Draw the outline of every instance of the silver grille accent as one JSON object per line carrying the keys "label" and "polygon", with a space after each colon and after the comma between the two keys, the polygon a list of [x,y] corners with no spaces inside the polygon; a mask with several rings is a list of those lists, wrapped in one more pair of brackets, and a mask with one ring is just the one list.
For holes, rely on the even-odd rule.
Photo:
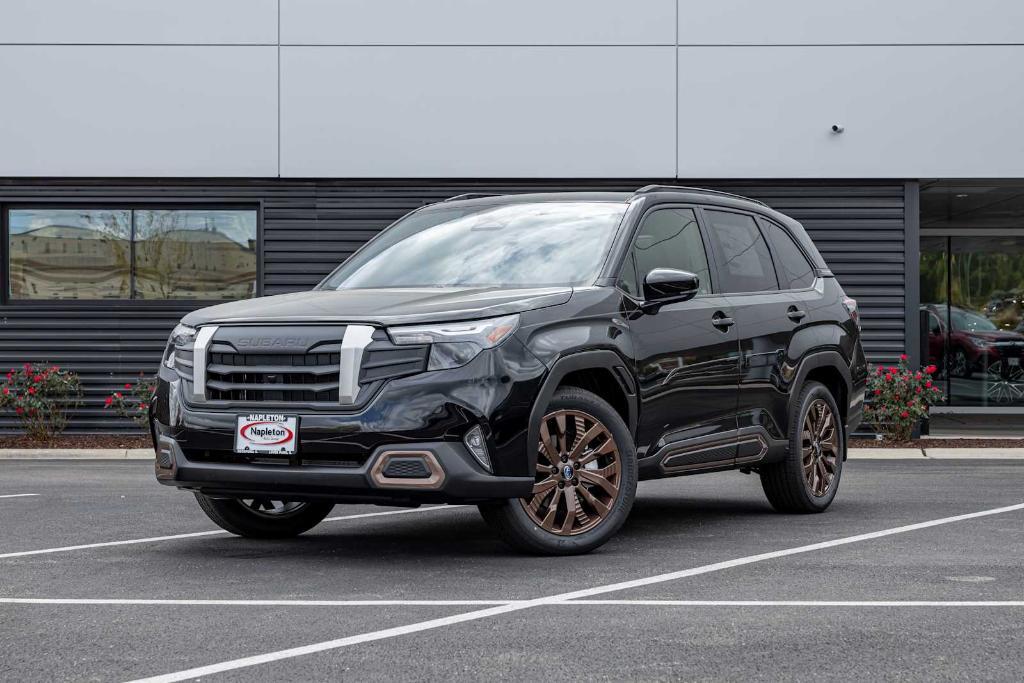
{"label": "silver grille accent", "polygon": [[207,349],[218,328],[217,326],[205,326],[198,329],[194,344],[193,357],[193,399],[197,401],[204,401],[206,396],[206,381]]}
{"label": "silver grille accent", "polygon": [[360,387],[359,380],[362,359],[364,350],[372,341],[374,330],[372,326],[358,325],[348,325],[341,344],[339,378],[339,403],[350,405],[356,402]]}

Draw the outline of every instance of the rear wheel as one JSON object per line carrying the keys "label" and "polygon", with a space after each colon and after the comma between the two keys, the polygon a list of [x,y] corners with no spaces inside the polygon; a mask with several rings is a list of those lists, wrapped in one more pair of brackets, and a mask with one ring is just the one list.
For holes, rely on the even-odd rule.
{"label": "rear wheel", "polygon": [[633,504],[637,480],[635,450],[630,433],[621,417],[607,402],[592,393],[573,387],[565,387],[556,392],[541,423],[535,463],[535,483],[532,494],[524,498],[480,506],[481,514],[506,542],[518,549],[538,554],[565,555],[585,553],[605,543],[623,524]]}
{"label": "rear wheel", "polygon": [[825,511],[836,496],[841,476],[846,446],[846,435],[835,399],[824,385],[809,381],[800,394],[790,419],[789,434],[789,449],[785,460],[761,468],[760,475],[762,486],[771,505],[780,512],[797,513],[813,513]]}
{"label": "rear wheel", "polygon": [[284,538],[296,536],[314,527],[328,515],[334,507],[333,503],[317,503],[281,500],[268,498],[236,499],[211,498],[196,492],[197,503],[211,520],[230,533],[251,538]]}

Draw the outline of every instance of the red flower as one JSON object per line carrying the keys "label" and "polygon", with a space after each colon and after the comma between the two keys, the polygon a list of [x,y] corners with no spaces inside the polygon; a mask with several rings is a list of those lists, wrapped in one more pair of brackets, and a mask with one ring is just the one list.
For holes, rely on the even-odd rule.
{"label": "red flower", "polygon": [[125,389],[131,389],[132,387],[133,386],[129,383],[126,383],[124,386]]}
{"label": "red flower", "polygon": [[898,371],[896,367],[891,366],[887,369],[890,374],[894,374]]}
{"label": "red flower", "polygon": [[41,382],[46,378],[42,375],[36,375],[33,377],[33,381],[39,383],[37,382]]}
{"label": "red flower", "polygon": [[875,389],[874,393],[876,396],[881,394],[883,390],[879,389]]}
{"label": "red flower", "polygon": [[906,361],[908,358],[907,354],[901,354],[900,356],[900,360],[902,361]]}
{"label": "red flower", "polygon": [[3,390],[3,395],[8,395],[10,394],[10,390],[9,389],[5,387]]}
{"label": "red flower", "polygon": [[27,389],[27,393],[31,395],[34,395],[36,392],[35,387],[31,387],[31,386]]}
{"label": "red flower", "polygon": [[113,398],[111,397],[107,397],[105,401],[105,407],[107,407],[111,406],[113,402]]}
{"label": "red flower", "polygon": [[886,376],[885,374],[885,379],[887,382],[891,382],[893,379],[893,375],[891,374],[887,374]]}
{"label": "red flower", "polygon": [[118,399],[119,399],[123,398],[122,394],[119,392],[115,392],[113,396]]}
{"label": "red flower", "polygon": [[143,403],[139,405],[141,410],[145,410],[148,408],[147,404]]}
{"label": "red flower", "polygon": [[15,410],[18,415],[22,415],[24,413],[24,409],[20,406],[15,408]]}
{"label": "red flower", "polygon": [[31,370],[32,368],[31,364],[29,363],[25,363],[23,366],[23,368],[26,372]]}
{"label": "red flower", "polygon": [[877,375],[881,375],[882,373],[882,368],[877,366],[875,374]]}
{"label": "red flower", "polygon": [[932,379],[931,381],[930,379],[926,381],[925,386],[927,388],[931,388],[933,384]]}
{"label": "red flower", "polygon": [[930,365],[925,368],[925,372],[928,374],[932,374],[936,372],[937,368],[933,363],[932,365]]}
{"label": "red flower", "polygon": [[920,394],[922,391],[921,387],[917,387],[915,390],[915,393]]}
{"label": "red flower", "polygon": [[905,410],[900,413],[900,417],[903,418],[908,418],[909,416],[909,412]]}

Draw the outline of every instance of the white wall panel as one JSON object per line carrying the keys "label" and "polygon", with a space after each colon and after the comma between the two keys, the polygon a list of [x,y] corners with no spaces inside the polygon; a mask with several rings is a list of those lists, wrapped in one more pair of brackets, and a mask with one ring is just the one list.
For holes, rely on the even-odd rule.
{"label": "white wall panel", "polygon": [[281,41],[286,44],[390,44],[413,45],[445,44],[450,45],[671,44],[675,42],[676,0],[644,0],[641,4],[621,0],[281,0]]}
{"label": "white wall panel", "polygon": [[275,176],[277,153],[276,47],[148,47],[72,46],[0,46],[0,64],[4,93],[0,116],[0,176]]}
{"label": "white wall panel", "polygon": [[1024,2],[1018,0],[737,0],[679,0],[679,41],[680,45],[783,44],[797,45],[864,44],[999,43],[1024,43]]}
{"label": "white wall panel", "polygon": [[[888,47],[693,47],[679,48],[679,175],[705,177],[862,177],[866,178],[965,177],[1024,177],[1024,134],[1020,132],[1019,113],[1024,110],[1024,46]],[[829,128],[836,121],[846,126],[845,132],[835,136]]]}
{"label": "white wall panel", "polygon": [[281,174],[285,176],[531,177],[666,176],[674,170],[674,65],[672,47],[505,47],[283,47],[282,51]]}
{"label": "white wall panel", "polygon": [[73,43],[102,44],[267,44],[277,42],[277,0],[0,0],[0,43],[33,44]]}

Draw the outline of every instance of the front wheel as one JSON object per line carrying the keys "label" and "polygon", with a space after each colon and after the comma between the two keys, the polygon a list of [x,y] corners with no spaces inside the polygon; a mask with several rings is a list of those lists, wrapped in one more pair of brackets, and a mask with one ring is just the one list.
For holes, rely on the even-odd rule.
{"label": "front wheel", "polygon": [[530,553],[548,555],[569,555],[586,553],[607,542],[623,524],[632,507],[637,483],[637,464],[632,436],[620,415],[605,401],[593,393],[574,387],[564,387],[555,393],[541,422],[539,442],[531,459],[535,464],[535,482],[532,494],[524,498],[479,506],[483,518],[511,546]]}
{"label": "front wheel", "polygon": [[835,399],[825,386],[816,382],[808,382],[799,395],[790,419],[789,432],[789,448],[785,459],[762,468],[760,474],[763,489],[771,505],[780,512],[795,513],[818,513],[827,509],[837,493],[842,472],[846,446],[846,435]]}
{"label": "front wheel", "polygon": [[212,521],[226,531],[244,537],[268,539],[295,537],[314,527],[328,515],[334,507],[334,503],[320,503],[280,500],[267,498],[237,499],[212,498],[197,492],[195,496],[200,507]]}

